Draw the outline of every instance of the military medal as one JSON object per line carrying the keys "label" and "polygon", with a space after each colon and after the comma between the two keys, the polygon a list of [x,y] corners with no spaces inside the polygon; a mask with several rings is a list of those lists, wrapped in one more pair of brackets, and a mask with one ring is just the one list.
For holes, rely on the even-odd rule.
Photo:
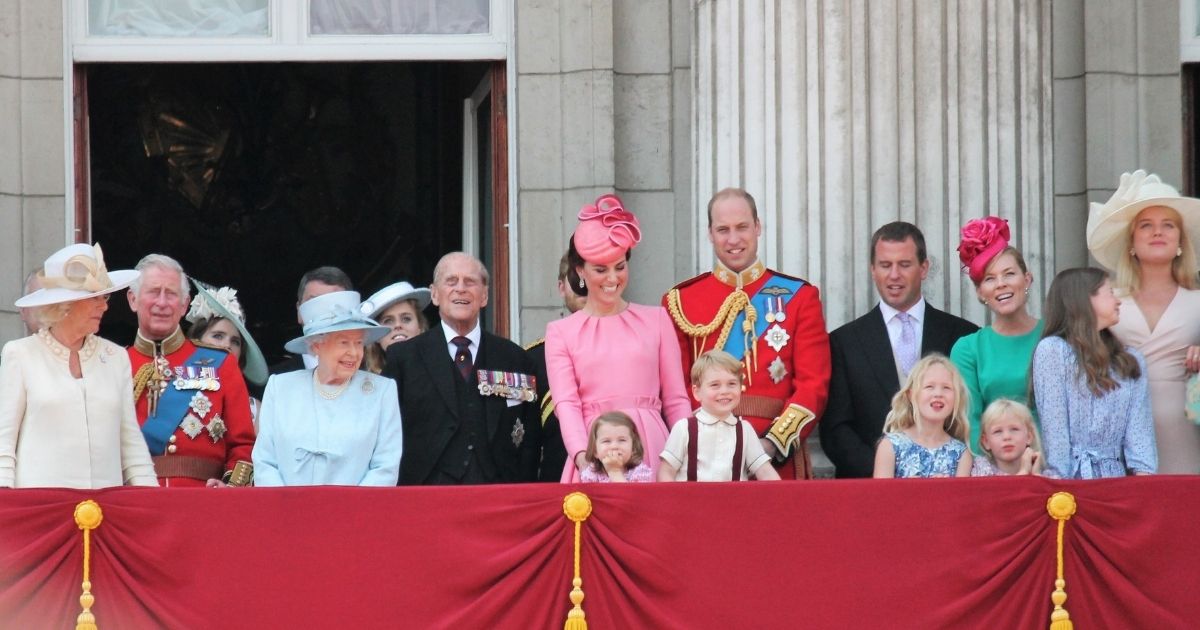
{"label": "military medal", "polygon": [[774,309],[774,298],[768,298],[767,303],[767,312],[765,316],[765,320],[769,323],[773,323],[776,322],[776,315]]}
{"label": "military medal", "polygon": [[194,439],[198,436],[204,427],[201,421],[194,414],[188,413],[180,424],[180,427],[189,438]]}
{"label": "military medal", "polygon": [[223,437],[227,431],[226,425],[220,415],[221,414],[214,414],[213,418],[205,428],[207,429],[214,444],[217,442]]}
{"label": "military medal", "polygon": [[787,369],[781,357],[777,356],[775,358],[769,366],[768,372],[772,380],[776,385],[780,383],[787,377]]}
{"label": "military medal", "polygon": [[203,392],[197,391],[189,403],[189,407],[201,418],[205,416],[212,409],[212,403]]}
{"label": "military medal", "polygon": [[771,299],[776,303],[776,308],[774,313],[775,321],[778,322],[782,322],[786,320],[786,315],[784,311],[783,297],[775,297]]}
{"label": "military medal", "polygon": [[777,353],[781,352],[782,348],[787,344],[790,339],[790,335],[780,325],[776,323],[766,332],[766,336],[767,344]]}
{"label": "military medal", "polygon": [[515,447],[519,447],[523,440],[525,433],[525,429],[523,424],[519,418],[515,421],[511,436],[512,440]]}

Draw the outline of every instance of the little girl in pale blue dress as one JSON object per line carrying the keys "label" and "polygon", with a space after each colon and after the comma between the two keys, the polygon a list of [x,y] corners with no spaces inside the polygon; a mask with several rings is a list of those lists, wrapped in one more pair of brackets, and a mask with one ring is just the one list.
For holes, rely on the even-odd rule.
{"label": "little girl in pale blue dress", "polygon": [[904,386],[892,399],[892,409],[885,420],[884,435],[877,448],[874,471],[874,478],[894,478],[963,477],[971,475],[972,458],[966,447],[968,396],[964,381],[954,365],[943,355],[931,354],[917,362],[910,372]]}

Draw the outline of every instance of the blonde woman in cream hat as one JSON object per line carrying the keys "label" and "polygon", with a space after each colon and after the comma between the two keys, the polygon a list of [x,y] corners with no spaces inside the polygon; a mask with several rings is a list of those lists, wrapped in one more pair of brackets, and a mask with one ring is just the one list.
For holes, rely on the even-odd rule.
{"label": "blonde woman in cream hat", "polygon": [[1185,416],[1186,380],[1200,369],[1200,291],[1197,284],[1197,243],[1200,239],[1200,200],[1180,196],[1176,189],[1162,182],[1158,176],[1140,170],[1122,175],[1119,188],[1105,204],[1092,204],[1087,229],[1088,248],[1099,263],[1116,274],[1116,285],[1121,301],[1121,319],[1112,329],[1122,342],[1139,350],[1146,357],[1159,460],[1159,473],[1200,474],[1200,428]]}
{"label": "blonde woman in cream hat", "polygon": [[41,287],[16,301],[17,308],[32,308],[41,325],[36,334],[4,344],[0,361],[0,487],[46,487],[99,488],[124,485],[158,486],[153,464],[134,410],[130,361],[125,349],[96,335],[111,294],[130,285],[140,274],[134,270],[107,271],[99,245],[77,244],[63,248],[48,258],[38,279]]}

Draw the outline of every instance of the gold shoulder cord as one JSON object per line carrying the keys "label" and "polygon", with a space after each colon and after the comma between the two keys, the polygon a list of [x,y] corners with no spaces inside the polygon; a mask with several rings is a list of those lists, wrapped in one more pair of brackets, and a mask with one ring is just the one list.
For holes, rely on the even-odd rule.
{"label": "gold shoulder cord", "polygon": [[723,350],[738,314],[745,309],[746,316],[742,326],[747,351],[745,358],[748,385],[757,362],[757,347],[754,341],[754,326],[756,322],[757,313],[748,296],[742,289],[736,289],[725,298],[712,321],[703,325],[698,325],[689,321],[682,312],[680,291],[674,288],[669,291],[667,296],[668,310],[676,326],[692,339],[693,352],[692,359],[696,360],[709,336],[720,327],[720,333],[713,349]]}
{"label": "gold shoulder cord", "polygon": [[149,381],[155,373],[154,363],[152,359],[151,363],[146,363],[139,367],[133,378],[133,397],[135,404],[145,390]]}

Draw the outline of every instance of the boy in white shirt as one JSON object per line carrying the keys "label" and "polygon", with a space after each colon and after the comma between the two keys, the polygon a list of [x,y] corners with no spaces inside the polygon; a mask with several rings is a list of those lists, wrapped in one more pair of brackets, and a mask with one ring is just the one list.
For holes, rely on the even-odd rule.
{"label": "boy in white shirt", "polygon": [[702,407],[694,416],[676,423],[672,429],[660,458],[658,481],[727,481],[748,479],[752,476],[759,480],[780,480],[779,475],[772,466],[752,426],[732,414],[741,399],[742,363],[729,354],[719,349],[703,353],[694,363],[690,375],[693,394]]}

